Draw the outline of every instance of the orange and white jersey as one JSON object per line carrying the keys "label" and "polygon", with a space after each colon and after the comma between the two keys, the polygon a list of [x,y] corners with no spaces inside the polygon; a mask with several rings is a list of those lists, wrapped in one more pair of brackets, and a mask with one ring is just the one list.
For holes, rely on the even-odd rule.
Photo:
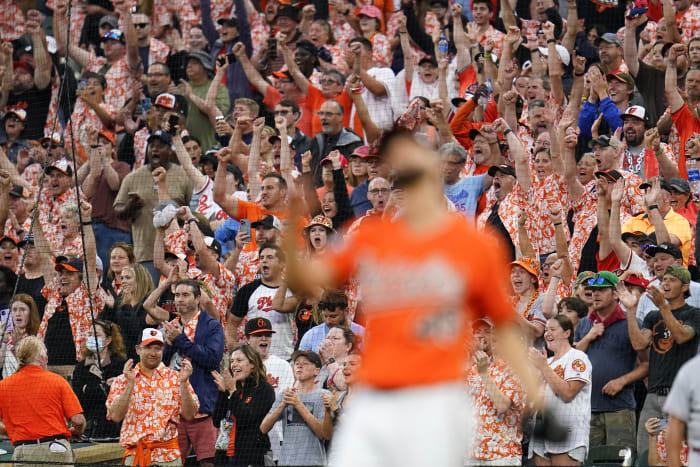
{"label": "orange and white jersey", "polygon": [[465,341],[468,337],[470,320],[487,315],[497,324],[515,318],[514,310],[507,297],[505,252],[496,240],[470,226],[461,214],[448,214],[435,230],[422,234],[413,233],[399,218],[396,222],[369,221],[353,236],[349,237],[340,251],[331,253],[325,258],[336,283],[345,283],[352,274],[358,280],[362,294],[363,310],[367,319],[364,361],[357,378],[364,384],[382,389],[388,389],[419,385],[461,381],[464,375]]}

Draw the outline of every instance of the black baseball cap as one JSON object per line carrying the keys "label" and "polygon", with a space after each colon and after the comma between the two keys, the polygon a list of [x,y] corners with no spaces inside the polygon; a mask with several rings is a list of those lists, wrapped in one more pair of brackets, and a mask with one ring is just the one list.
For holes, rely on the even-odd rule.
{"label": "black baseball cap", "polygon": [[322,361],[319,355],[312,351],[307,351],[297,350],[292,354],[291,359],[292,362],[295,362],[297,358],[301,357],[305,357],[314,364],[317,368],[321,368],[323,365]]}
{"label": "black baseball cap", "polygon": [[488,175],[492,177],[498,172],[500,172],[506,175],[515,176],[515,170],[512,166],[505,164],[501,164],[503,165],[491,166],[488,170]]}
{"label": "black baseball cap", "polygon": [[[672,187],[666,180],[662,179],[660,179],[660,188],[670,193],[672,193]],[[648,181],[640,184],[639,187],[642,191],[648,189],[652,187],[652,183]]]}
{"label": "black baseball cap", "polygon": [[621,178],[622,178],[622,176],[617,170],[611,169],[612,170],[604,171],[596,171],[595,174],[596,177],[603,177],[609,180],[610,181],[615,182]]}
{"label": "black baseball cap", "polygon": [[263,216],[256,221],[251,223],[251,227],[256,229],[261,227],[266,229],[275,228],[280,231],[283,230],[281,222],[278,218],[272,215],[268,214]]}
{"label": "black baseball cap", "polygon": [[646,251],[649,255],[653,257],[658,253],[665,253],[670,255],[676,259],[682,259],[683,256],[681,250],[675,245],[668,242],[664,242],[657,246],[649,246]]}
{"label": "black baseball cap", "polygon": [[13,185],[13,186],[9,192],[9,195],[16,198],[28,198],[31,196],[30,195],[26,189],[20,185]]}
{"label": "black baseball cap", "polygon": [[597,138],[592,139],[589,143],[589,148],[593,148],[596,144],[602,147],[607,147],[612,146],[611,141],[611,137],[608,135],[602,135]]}
{"label": "black baseball cap", "polygon": [[247,321],[245,327],[245,335],[247,336],[255,334],[266,333],[277,333],[272,328],[271,322],[265,318],[260,317],[258,318],[254,318]]}

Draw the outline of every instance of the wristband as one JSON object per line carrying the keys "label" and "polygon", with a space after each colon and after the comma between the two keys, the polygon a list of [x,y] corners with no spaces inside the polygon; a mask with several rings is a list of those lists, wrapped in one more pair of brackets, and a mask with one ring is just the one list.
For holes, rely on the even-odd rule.
{"label": "wristband", "polygon": [[83,226],[88,225],[92,225],[92,221],[90,220],[88,221],[86,221],[82,222],[82,224]]}
{"label": "wristband", "polygon": [[552,39],[548,39],[546,42],[547,44],[554,43],[556,44],[556,40]]}
{"label": "wristband", "polygon": [[360,86],[356,88],[350,88],[351,93],[354,94],[361,94],[364,90],[364,86]]}
{"label": "wristband", "polygon": [[649,205],[648,208],[650,211],[654,209],[658,209],[658,205],[656,204],[651,204],[653,205]]}
{"label": "wristband", "polygon": [[403,31],[402,33],[402,31],[398,31],[399,34],[407,34],[407,31]]}
{"label": "wristband", "polygon": [[188,223],[197,222],[196,218],[191,218],[186,221]]}
{"label": "wristband", "polygon": [[556,227],[557,226],[563,225],[562,224],[562,222],[556,222],[552,224]]}
{"label": "wristband", "polygon": [[489,53],[485,53],[484,52],[483,57],[489,59],[491,58],[491,52],[487,52]]}
{"label": "wristband", "polygon": [[95,149],[99,148],[101,146],[97,145],[90,145],[90,148]]}
{"label": "wristband", "polygon": [[655,153],[655,155],[660,156],[663,154],[663,151],[660,147],[658,151],[654,151]]}
{"label": "wristband", "polygon": [[581,72],[583,73],[575,73],[576,78],[577,77],[581,77],[585,75],[585,72]]}
{"label": "wristband", "polygon": [[513,133],[513,130],[509,128],[507,129],[503,132],[503,136],[506,137],[509,133]]}

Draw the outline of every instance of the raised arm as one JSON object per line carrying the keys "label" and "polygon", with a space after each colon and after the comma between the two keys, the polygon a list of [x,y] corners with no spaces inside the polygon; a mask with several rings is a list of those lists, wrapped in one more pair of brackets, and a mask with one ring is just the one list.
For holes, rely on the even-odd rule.
{"label": "raised arm", "polygon": [[625,192],[625,180],[622,178],[617,181],[610,194],[611,200],[611,206],[609,224],[609,242],[610,246],[618,258],[621,264],[629,260],[632,252],[625,242],[622,241],[621,234],[621,225],[620,210],[621,202]]}
{"label": "raised arm", "polygon": [[157,305],[158,301],[164,292],[170,289],[171,285],[175,283],[180,277],[180,269],[181,265],[179,260],[175,267],[173,267],[169,276],[159,284],[157,288],[152,291],[143,303],[143,308],[157,323],[161,324],[169,319],[169,312]]}
{"label": "raised arm", "polygon": [[308,95],[309,80],[301,71],[294,59],[294,55],[286,44],[286,34],[280,34],[277,38],[277,50],[279,54],[281,54],[291,76],[297,86],[302,92],[304,95]]}
{"label": "raised arm", "polygon": [[350,96],[355,106],[356,113],[360,120],[368,142],[371,144],[377,141],[381,136],[381,130],[376,125],[370,115],[366,103],[363,98],[361,92],[361,87],[360,78],[356,75],[351,75],[347,80]]}
{"label": "raised arm", "polygon": [[[53,19],[53,29],[57,43],[62,48],[68,39],[67,31],[68,29],[68,2],[65,0],[60,0],[55,4]],[[87,69],[91,59],[92,54],[88,51],[79,47],[76,44],[68,43],[68,53],[78,64],[83,69]]]}
{"label": "raised arm", "polygon": [[50,245],[46,239],[40,222],[38,218],[34,218],[32,226],[32,231],[34,235],[34,244],[38,258],[45,284],[49,284],[57,274],[54,268],[54,260],[53,251]]}
{"label": "raised arm", "polygon": [[132,74],[140,74],[142,65],[139,53],[138,41],[134,24],[131,12],[130,4],[127,4],[126,0],[115,0],[113,2],[115,9],[120,15],[122,22],[123,31],[125,39],[126,51],[126,59],[129,69]]}
{"label": "raised arm", "polygon": [[576,0],[567,0],[567,29],[562,41],[562,45],[568,50],[571,55],[573,55],[575,42],[577,31],[576,25],[578,24],[578,16]]}
{"label": "raised arm", "polygon": [[96,270],[96,263],[97,251],[95,238],[92,226],[92,206],[88,201],[82,200],[80,203],[80,214],[83,227],[85,254],[85,263],[90,295],[94,294],[98,288],[98,278]]}
{"label": "raised arm", "polygon": [[673,4],[673,0],[662,0],[663,8],[663,20],[666,24],[668,33],[667,40],[675,44],[682,44],[683,40],[680,34],[679,29],[677,26],[676,11]]}
{"label": "raised arm", "polygon": [[216,117],[223,116],[223,112],[217,107],[217,99],[220,86],[226,74],[229,65],[227,56],[222,56],[223,63],[221,65],[217,60],[216,67],[216,72],[206,96],[205,101],[205,106],[211,112],[209,113],[210,121],[213,117],[212,125],[216,125]]}
{"label": "raised arm", "polygon": [[226,185],[227,165],[231,159],[231,150],[228,148],[224,148],[217,153],[217,157],[219,161],[216,174],[214,181],[213,192],[214,202],[218,204],[231,218],[237,218],[238,212],[238,200],[232,195],[227,192]]}
{"label": "raised arm", "polygon": [[564,223],[565,219],[562,218],[562,213],[557,209],[550,209],[549,214],[555,230],[556,251],[557,261],[562,261],[560,273],[560,276],[565,284],[569,284],[571,282],[574,272],[568,252],[568,244],[564,229]]}
{"label": "raised arm", "polygon": [[521,255],[530,258],[537,259],[537,256],[531,243],[527,229],[526,225],[528,216],[526,211],[520,211],[518,214],[518,236]]}
{"label": "raised arm", "polygon": [[241,65],[244,72],[250,84],[254,86],[258,92],[265,96],[269,85],[251,62],[245,52],[245,45],[239,42],[233,46],[232,51]]}
{"label": "raised arm", "polygon": [[280,152],[280,173],[287,183],[289,190],[295,190],[296,186],[292,174],[292,170],[294,166],[292,158],[292,151],[289,142],[287,132],[287,119],[281,116],[275,117],[275,125],[280,134],[281,145]]}
{"label": "raised arm", "polygon": [[[458,3],[454,3],[452,6],[453,32],[453,39],[457,53],[456,59],[457,63],[456,69],[459,73],[471,65],[470,43],[468,41],[464,28],[462,16],[462,5]],[[404,67],[406,67],[406,62],[404,58]],[[403,49],[403,42],[402,44],[402,51]]]}
{"label": "raised arm", "polygon": [[398,20],[398,31],[402,53],[404,58],[404,77],[407,82],[412,82],[414,71],[415,58],[414,55],[413,50],[410,44],[410,40],[406,25],[406,17],[402,14]]}
{"label": "raised arm", "polygon": [[260,149],[262,133],[264,126],[264,118],[257,118],[253,123],[253,138],[251,144],[251,148],[247,168],[248,178],[249,200],[256,200],[260,190],[260,178],[259,174],[260,162]]}
{"label": "raised arm", "polygon": [[[637,28],[647,21],[646,15],[641,15],[635,18],[625,18],[625,27],[623,45],[623,57],[631,75],[636,78],[639,72],[639,68],[638,47],[636,34]],[[675,24],[675,18],[674,20],[672,24]]]}
{"label": "raised arm", "polygon": [[41,21],[41,13],[36,10],[29,10],[27,13],[27,19],[26,26],[27,32],[31,35],[33,54],[35,62],[34,81],[35,86],[40,90],[46,89],[50,85],[51,79],[51,69],[52,63],[46,47],[45,34],[40,25]]}
{"label": "raised arm", "polygon": [[175,153],[179,163],[191,181],[193,186],[197,190],[201,189],[207,182],[207,177],[197,168],[192,164],[192,160],[183,144],[179,130],[172,138],[175,150]]}
{"label": "raised arm", "polygon": [[599,244],[599,250],[598,254],[601,259],[606,258],[610,253],[612,249],[609,239],[609,233],[610,217],[607,204],[609,196],[607,183],[602,177],[597,180],[596,192],[598,196],[597,213]]}
{"label": "raised arm", "polygon": [[508,144],[510,154],[515,163],[516,178],[524,193],[530,189],[532,182],[532,177],[529,164],[529,157],[520,140],[512,129],[508,125],[504,119],[500,118],[492,123],[492,128],[498,133],[503,134]]}
{"label": "raised arm", "polygon": [[683,54],[685,49],[683,44],[674,44],[669,50],[666,70],[665,75],[665,93],[671,112],[674,113],[681,109],[685,102],[678,89],[676,61],[678,55]]}

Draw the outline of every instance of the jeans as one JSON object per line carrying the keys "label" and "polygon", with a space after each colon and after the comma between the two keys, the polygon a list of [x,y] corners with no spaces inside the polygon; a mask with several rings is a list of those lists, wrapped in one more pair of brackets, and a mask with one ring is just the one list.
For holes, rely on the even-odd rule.
{"label": "jeans", "polygon": [[125,231],[108,227],[102,223],[97,221],[93,221],[92,225],[96,243],[97,253],[103,264],[104,278],[109,268],[109,263],[110,249],[113,244],[119,242],[130,244],[132,243],[132,237],[130,232],[125,232]]}

